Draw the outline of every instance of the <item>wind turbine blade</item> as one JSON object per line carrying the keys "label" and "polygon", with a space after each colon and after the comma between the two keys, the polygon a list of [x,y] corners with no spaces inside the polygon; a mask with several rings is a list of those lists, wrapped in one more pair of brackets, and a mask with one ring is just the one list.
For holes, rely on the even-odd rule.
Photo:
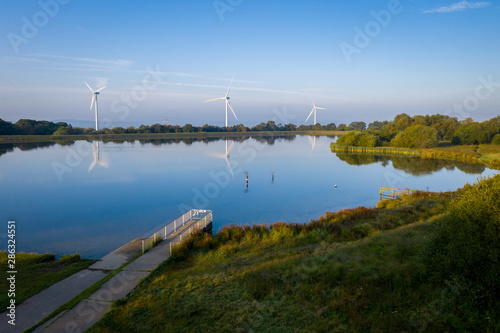
{"label": "wind turbine blade", "polygon": [[94,94],[92,98],[90,109],[91,111],[94,103],[95,97],[97,95]]}
{"label": "wind turbine blade", "polygon": [[206,155],[216,158],[225,158],[226,156],[225,154],[221,153],[214,152],[208,151],[210,152],[205,152]]}
{"label": "wind turbine blade", "polygon": [[316,108],[316,109],[320,109],[325,110],[325,108],[317,107]]}
{"label": "wind turbine blade", "polygon": [[228,96],[234,79],[234,75],[236,74],[233,74],[233,78],[232,79],[228,90],[226,94],[226,98]]}
{"label": "wind turbine blade", "polygon": [[234,179],[234,175],[229,161],[227,157],[225,158],[229,169],[232,176],[233,181]]}
{"label": "wind turbine blade", "polygon": [[95,91],[96,92],[98,92],[104,89],[105,88],[107,87],[105,86]]}
{"label": "wind turbine blade", "polygon": [[228,157],[230,153],[233,148],[235,143],[233,142],[235,141],[233,141],[227,151],[226,156],[227,157]]}
{"label": "wind turbine blade", "polygon": [[97,160],[94,160],[90,166],[89,167],[88,172],[90,172],[95,166],[97,162]]}
{"label": "wind turbine blade", "polygon": [[91,143],[94,160],[93,161],[89,167],[88,172],[90,172],[95,166],[98,160],[98,152],[96,146],[95,147],[94,142]]}
{"label": "wind turbine blade", "polygon": [[85,82],[85,83],[90,90],[90,92],[91,90],[93,94],[94,92],[90,86]]}
{"label": "wind turbine blade", "polygon": [[307,122],[309,118],[310,118],[313,113],[315,109],[313,108],[311,112],[305,121],[306,122]]}
{"label": "wind turbine blade", "polygon": [[229,101],[227,99],[227,104],[228,104],[232,112],[236,119],[238,119],[234,111],[234,110],[231,105]]}
{"label": "wind turbine blade", "polygon": [[205,101],[203,102],[208,102],[220,100],[224,100],[227,98],[223,97],[222,98],[218,98]]}

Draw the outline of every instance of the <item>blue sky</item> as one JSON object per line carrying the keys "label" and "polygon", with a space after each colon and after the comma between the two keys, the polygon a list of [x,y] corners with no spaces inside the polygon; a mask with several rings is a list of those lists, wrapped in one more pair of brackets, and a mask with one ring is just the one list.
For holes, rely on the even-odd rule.
{"label": "blue sky", "polygon": [[165,115],[170,124],[224,124],[224,101],[202,103],[206,100],[224,96],[234,73],[235,77],[230,97],[239,120],[229,117],[229,124],[243,123],[248,126],[272,119],[278,122],[304,123],[312,107],[311,98],[325,110],[318,111],[318,120],[321,124],[357,121],[389,120],[403,111],[411,115],[442,113],[462,119],[469,116],[479,121],[500,115],[500,3],[494,1],[416,0],[305,1],[217,0],[149,1],[87,1],[65,0],[17,1],[0,0],[0,118],[11,121],[23,118],[53,120],[72,119],[92,125],[94,114],[89,110],[91,94],[83,81],[95,88],[107,85],[99,96],[100,123],[110,126],[126,124],[132,125],[161,123]]}

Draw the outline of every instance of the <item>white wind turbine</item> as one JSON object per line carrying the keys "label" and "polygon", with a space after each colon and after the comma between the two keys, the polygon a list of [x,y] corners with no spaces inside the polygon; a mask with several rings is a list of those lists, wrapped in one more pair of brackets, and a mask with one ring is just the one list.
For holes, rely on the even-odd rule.
{"label": "white wind turbine", "polygon": [[94,104],[94,100],[95,102],[95,126],[97,131],[98,129],[98,107],[97,96],[102,89],[106,88],[106,86],[103,87],[95,91],[85,82],[85,83],[89,89],[90,89],[93,94],[93,95],[90,108],[91,111]]}
{"label": "white wind turbine", "polygon": [[312,100],[313,104],[313,108],[311,112],[305,121],[306,123],[313,113],[314,113],[314,126],[317,123],[316,118],[316,111],[317,109],[321,109],[324,110],[324,108],[319,107],[315,106],[314,100],[313,102]]}
{"label": "white wind turbine", "polygon": [[205,101],[203,102],[208,102],[221,100],[225,100],[226,102],[226,116],[225,127],[228,127],[228,105],[236,119],[238,119],[229,101],[230,97],[229,98],[229,94],[234,78],[234,74],[233,77],[231,81],[231,83],[225,97],[218,98]]}
{"label": "white wind turbine", "polygon": [[108,163],[102,160],[101,159],[99,153],[99,141],[95,141],[95,145],[93,141],[92,143],[92,147],[94,160],[92,163],[89,167],[88,172],[90,172],[95,166],[97,164],[101,165],[103,167],[108,168]]}

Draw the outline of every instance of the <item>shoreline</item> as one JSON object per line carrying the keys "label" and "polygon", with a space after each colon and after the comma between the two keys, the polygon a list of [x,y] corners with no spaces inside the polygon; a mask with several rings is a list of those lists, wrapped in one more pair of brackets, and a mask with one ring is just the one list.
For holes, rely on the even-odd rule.
{"label": "shoreline", "polygon": [[101,141],[106,140],[132,140],[155,139],[194,139],[215,138],[257,136],[279,136],[310,135],[318,136],[327,135],[344,135],[349,131],[260,131],[258,132],[204,132],[182,133],[145,133],[115,134],[78,135],[64,135],[60,136],[46,135],[4,135],[0,136],[0,144],[5,143],[16,143],[55,142],[64,141],[97,140]]}
{"label": "shoreline", "polygon": [[500,170],[500,155],[496,150],[500,151],[500,147],[491,144],[471,145],[446,146],[433,148],[410,148],[388,147],[368,147],[344,146],[331,142],[330,147],[332,153],[343,153],[348,154],[371,155],[392,156],[409,157],[419,157],[425,159],[438,159],[458,161],[469,163],[477,163],[482,164],[491,169]]}

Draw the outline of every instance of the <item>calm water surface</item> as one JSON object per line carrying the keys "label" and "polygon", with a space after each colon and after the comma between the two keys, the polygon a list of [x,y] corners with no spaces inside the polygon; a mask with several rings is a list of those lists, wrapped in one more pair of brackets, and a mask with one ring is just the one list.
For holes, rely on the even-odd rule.
{"label": "calm water surface", "polygon": [[[15,219],[17,227],[17,251],[64,254],[79,253],[86,257],[98,258],[167,221],[174,219],[190,208],[200,208],[214,210],[214,231],[226,224],[272,223],[278,221],[305,223],[329,211],[360,206],[375,206],[378,199],[380,186],[388,186],[436,191],[457,189],[467,182],[472,183],[480,176],[494,175],[498,172],[476,165],[446,161],[335,154],[330,151],[329,144],[336,139],[328,137],[297,136],[277,139],[248,138],[235,141],[215,140],[208,142],[194,141],[120,142],[96,143],[81,141],[63,146],[57,144],[33,145],[0,145],[0,221],[0,247],[6,249],[7,220]],[[249,180],[248,189],[246,185],[247,172]]]}

